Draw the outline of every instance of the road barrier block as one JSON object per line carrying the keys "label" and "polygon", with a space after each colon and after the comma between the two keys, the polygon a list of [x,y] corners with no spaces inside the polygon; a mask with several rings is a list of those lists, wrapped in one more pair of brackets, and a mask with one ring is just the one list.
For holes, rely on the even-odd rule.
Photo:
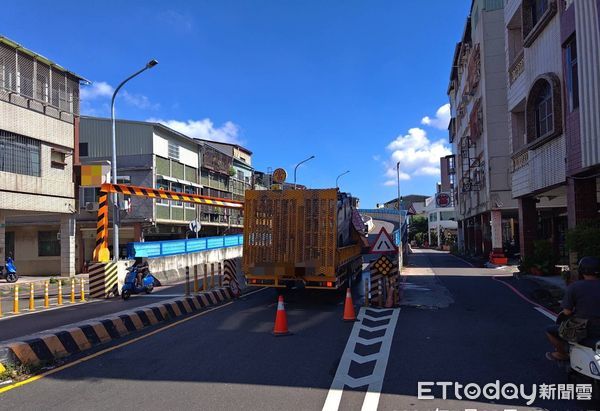
{"label": "road barrier block", "polygon": [[71,328],[45,331],[43,335],[38,334],[24,337],[19,341],[0,347],[0,364],[17,364],[37,365],[83,351],[100,344],[115,340],[142,329],[146,327],[184,315],[195,313],[207,307],[221,304],[234,298],[234,294],[229,286],[189,296],[160,302],[144,307],[139,307],[134,310],[113,314],[105,318],[97,318],[73,325]]}
{"label": "road barrier block", "polygon": [[91,298],[107,298],[116,291],[118,278],[118,265],[112,262],[106,263],[95,263],[91,264],[88,271],[89,277],[89,294]]}

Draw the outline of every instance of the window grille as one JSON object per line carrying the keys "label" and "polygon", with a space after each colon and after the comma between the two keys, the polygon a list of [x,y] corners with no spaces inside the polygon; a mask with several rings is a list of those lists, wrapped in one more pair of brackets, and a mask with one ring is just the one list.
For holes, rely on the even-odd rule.
{"label": "window grille", "polygon": [[176,144],[169,141],[168,144],[168,154],[169,158],[179,161],[180,155],[179,146]]}
{"label": "window grille", "polygon": [[40,169],[41,153],[41,145],[40,141],[6,131],[0,129],[0,171],[39,177],[41,174]]}

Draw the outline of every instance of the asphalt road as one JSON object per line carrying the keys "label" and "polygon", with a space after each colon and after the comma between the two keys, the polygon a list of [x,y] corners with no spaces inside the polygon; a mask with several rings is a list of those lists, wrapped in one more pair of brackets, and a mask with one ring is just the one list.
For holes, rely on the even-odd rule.
{"label": "asphalt road", "polygon": [[[150,296],[145,294],[133,295],[127,302],[118,297],[106,300],[95,300],[79,304],[80,295],[78,288],[76,292],[76,304],[70,304],[70,287],[63,287],[63,305],[57,308],[55,297],[51,298],[51,308],[47,310],[41,308],[43,300],[38,299],[36,303],[38,307],[36,312],[28,313],[28,299],[21,297],[20,304],[22,314],[15,316],[6,316],[0,319],[0,342],[59,327],[69,324],[109,314],[132,309],[141,306],[157,302],[161,300],[172,298],[177,295],[183,295],[185,291],[184,284],[156,287],[154,291]],[[4,298],[3,312],[7,313],[12,311],[12,302]]]}
{"label": "asphalt road", "polygon": [[[339,294],[299,291],[286,293],[286,305],[291,336],[274,338],[271,334],[276,307],[276,292],[268,288],[149,336],[150,330],[129,337],[130,344],[105,353],[0,395],[0,409],[144,409],[153,410],[178,409],[321,410],[324,405],[337,372],[347,355],[346,346],[357,323],[341,322],[343,296]],[[405,294],[406,305],[394,311],[398,323],[391,328],[392,338],[389,356],[381,357],[386,361],[381,395],[374,407],[364,409],[398,410],[461,409],[471,408],[491,410],[544,408],[553,410],[580,409],[585,405],[569,401],[536,401],[531,408],[525,407],[525,401],[498,401],[420,400],[416,399],[418,382],[450,382],[487,384],[493,382],[524,384],[566,384],[565,373],[543,357],[549,348],[542,331],[550,321],[504,286],[491,278],[495,270],[475,269],[448,254],[431,252],[413,254]],[[339,409],[361,409],[366,402],[365,387],[344,388],[339,401]],[[368,363],[362,368],[352,364],[350,373],[368,373]],[[131,339],[147,335],[138,341]]]}

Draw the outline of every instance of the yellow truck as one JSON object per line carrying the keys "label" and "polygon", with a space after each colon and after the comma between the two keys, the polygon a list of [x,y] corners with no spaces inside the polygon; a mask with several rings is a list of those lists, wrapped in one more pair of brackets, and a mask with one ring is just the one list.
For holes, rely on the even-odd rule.
{"label": "yellow truck", "polygon": [[243,269],[249,286],[285,287],[298,286],[316,289],[337,289],[359,275],[362,269],[361,249],[365,246],[364,233],[364,223],[355,208],[353,198],[348,194],[342,193],[337,189],[289,189],[287,190],[249,190],[245,192],[244,221]]}

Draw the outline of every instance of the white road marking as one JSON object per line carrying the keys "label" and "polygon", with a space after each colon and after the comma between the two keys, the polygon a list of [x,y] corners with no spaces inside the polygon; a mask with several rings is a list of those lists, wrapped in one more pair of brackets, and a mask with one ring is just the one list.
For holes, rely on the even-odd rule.
{"label": "white road marking", "polygon": [[535,311],[536,310],[551,320],[555,322],[557,317],[557,316],[552,314],[545,310],[539,307],[534,307]]}
{"label": "white road marking", "polygon": [[[378,309],[362,307],[357,317],[358,321],[354,325],[343,353],[334,378],[323,407],[323,411],[338,411],[343,393],[344,385],[355,388],[368,384],[368,389],[362,407],[362,411],[376,410],[378,405],[396,325],[400,309]],[[372,374],[359,378],[354,378],[349,375],[349,371],[352,361],[362,364],[372,361],[377,361]],[[370,345],[381,343],[380,352],[363,357],[355,352],[357,343],[364,345]],[[360,330],[371,331],[385,330],[385,334],[381,337],[367,339],[359,337]],[[388,325],[371,327],[362,324],[364,319],[375,321],[389,320]],[[390,315],[379,317],[372,317],[366,314],[367,309],[375,312],[392,311]]]}

